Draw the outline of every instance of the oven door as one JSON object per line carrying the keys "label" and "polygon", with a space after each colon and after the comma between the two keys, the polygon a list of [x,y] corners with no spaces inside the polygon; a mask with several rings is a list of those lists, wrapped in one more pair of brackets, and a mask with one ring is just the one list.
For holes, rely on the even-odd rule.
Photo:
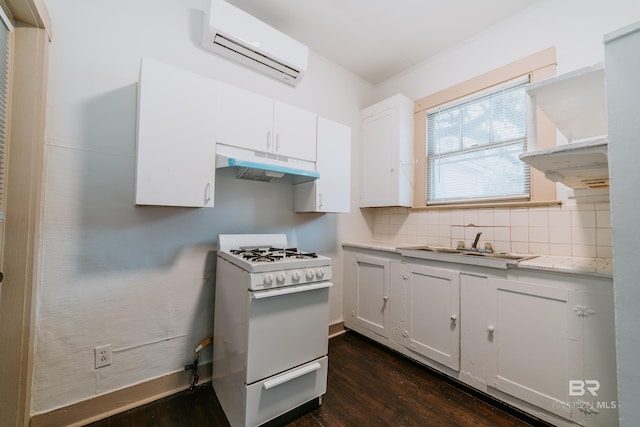
{"label": "oven door", "polygon": [[331,281],[286,287],[248,293],[250,297],[246,384],[250,384],[321,357],[327,354],[329,313],[329,289],[332,285]]}

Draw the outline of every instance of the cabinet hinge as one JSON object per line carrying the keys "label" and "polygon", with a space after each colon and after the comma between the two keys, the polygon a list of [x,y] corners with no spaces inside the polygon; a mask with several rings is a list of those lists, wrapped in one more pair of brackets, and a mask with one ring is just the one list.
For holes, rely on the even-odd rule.
{"label": "cabinet hinge", "polygon": [[588,316],[596,314],[595,311],[591,310],[589,307],[581,305],[575,305],[574,310],[575,314],[579,317],[588,317]]}

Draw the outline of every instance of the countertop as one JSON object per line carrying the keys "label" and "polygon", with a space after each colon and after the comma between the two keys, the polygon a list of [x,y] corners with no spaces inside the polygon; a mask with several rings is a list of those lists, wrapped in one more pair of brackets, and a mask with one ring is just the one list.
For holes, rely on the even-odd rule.
{"label": "countertop", "polygon": [[416,244],[396,242],[379,241],[373,240],[365,241],[343,242],[342,247],[354,247],[358,248],[367,249],[377,250],[389,252],[399,253],[398,248],[412,246],[416,246]]}
{"label": "countertop", "polygon": [[[563,256],[540,255],[509,266],[509,268],[518,268],[548,271],[572,274],[578,274],[604,278],[613,278],[613,259],[572,257]],[[398,248],[416,246],[420,246],[414,243],[391,242],[385,241],[367,240],[369,241],[359,241],[343,242],[343,247],[350,247],[375,250],[394,253],[400,253]]]}
{"label": "countertop", "polygon": [[528,260],[522,261],[518,264],[518,268],[526,268],[542,270],[551,270],[570,273],[580,273],[602,277],[613,278],[613,259],[575,257],[559,256],[542,255]]}

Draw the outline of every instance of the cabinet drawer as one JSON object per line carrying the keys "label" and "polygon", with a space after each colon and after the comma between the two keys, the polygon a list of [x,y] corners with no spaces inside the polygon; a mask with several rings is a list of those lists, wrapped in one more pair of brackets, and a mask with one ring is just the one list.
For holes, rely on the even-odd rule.
{"label": "cabinet drawer", "polygon": [[246,402],[245,425],[250,426],[260,425],[297,407],[325,393],[327,380],[328,359],[326,356],[319,359],[250,385],[246,386]]}

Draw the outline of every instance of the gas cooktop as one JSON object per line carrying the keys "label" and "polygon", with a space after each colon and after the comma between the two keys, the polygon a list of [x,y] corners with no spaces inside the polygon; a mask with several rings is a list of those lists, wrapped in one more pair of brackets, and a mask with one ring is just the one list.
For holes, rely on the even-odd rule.
{"label": "gas cooktop", "polygon": [[294,247],[287,247],[286,236],[282,235],[221,235],[219,256],[250,272],[260,272],[326,266],[331,265],[331,259],[313,252],[302,251]]}

